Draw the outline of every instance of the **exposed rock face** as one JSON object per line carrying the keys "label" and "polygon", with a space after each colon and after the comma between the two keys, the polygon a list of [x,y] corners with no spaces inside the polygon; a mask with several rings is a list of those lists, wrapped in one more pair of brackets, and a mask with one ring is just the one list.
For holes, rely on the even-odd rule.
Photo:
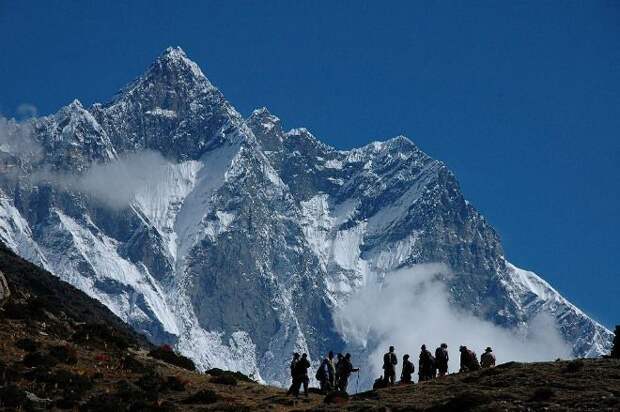
{"label": "exposed rock face", "polygon": [[[16,252],[90,294],[156,343],[172,343],[202,366],[236,370],[283,386],[287,380],[287,365],[291,351],[307,352],[315,363],[328,349],[341,350],[347,343],[335,327],[334,311],[365,284],[381,286],[381,280],[395,269],[426,262],[445,262],[456,275],[450,278],[450,299],[454,306],[505,327],[524,326],[540,312],[551,313],[577,356],[609,353],[612,334],[569,303],[535,274],[516,268],[506,261],[498,235],[484,218],[464,199],[454,175],[444,164],[429,157],[404,136],[341,152],[320,142],[306,129],[283,130],[280,120],[263,108],[244,120],[180,49],[168,49],[147,71],[109,103],[85,108],[76,101],[54,115],[32,121],[35,139],[46,149],[44,159],[28,162],[5,157],[22,175],[15,177],[0,176],[0,239]],[[79,181],[94,165],[120,165],[128,155],[146,150],[158,152],[170,161],[142,174],[140,184],[131,186],[131,202],[113,208],[100,200],[136,177],[100,178],[105,190],[90,191],[87,185],[63,185],[63,179],[70,171]],[[32,171],[47,170],[51,177],[34,181]]]}
{"label": "exposed rock face", "polygon": [[9,288],[8,283],[2,272],[0,270],[0,307],[4,305],[4,304],[8,299],[11,295],[10,289]]}

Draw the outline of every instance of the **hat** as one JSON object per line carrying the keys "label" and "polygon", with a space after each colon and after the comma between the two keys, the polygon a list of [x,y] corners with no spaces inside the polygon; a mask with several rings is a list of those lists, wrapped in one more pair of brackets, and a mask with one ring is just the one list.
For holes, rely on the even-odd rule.
{"label": "hat", "polygon": [[467,349],[467,347],[462,345],[461,347],[460,345],[459,351],[463,351]]}
{"label": "hat", "polygon": [[440,346],[443,348],[447,348],[449,346],[445,343],[442,343]]}
{"label": "hat", "polygon": [[485,351],[486,352],[492,352],[492,348],[491,347],[487,347]]}
{"label": "hat", "polygon": [[421,347],[421,350],[426,350],[426,346],[424,343]]}

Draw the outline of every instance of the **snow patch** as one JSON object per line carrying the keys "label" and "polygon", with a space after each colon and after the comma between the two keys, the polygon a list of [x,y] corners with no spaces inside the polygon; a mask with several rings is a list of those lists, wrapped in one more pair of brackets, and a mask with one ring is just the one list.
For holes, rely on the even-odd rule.
{"label": "snow patch", "polygon": [[146,114],[153,116],[161,117],[169,119],[173,119],[177,117],[177,113],[173,110],[165,109],[159,108],[161,107],[156,107],[156,108],[152,110],[146,111]]}

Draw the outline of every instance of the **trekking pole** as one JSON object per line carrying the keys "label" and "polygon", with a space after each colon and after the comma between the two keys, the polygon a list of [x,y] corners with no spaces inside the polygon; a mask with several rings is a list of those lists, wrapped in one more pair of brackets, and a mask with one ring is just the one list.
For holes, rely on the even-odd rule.
{"label": "trekking pole", "polygon": [[359,370],[357,371],[356,386],[356,390],[355,394],[357,395],[358,394],[359,384]]}

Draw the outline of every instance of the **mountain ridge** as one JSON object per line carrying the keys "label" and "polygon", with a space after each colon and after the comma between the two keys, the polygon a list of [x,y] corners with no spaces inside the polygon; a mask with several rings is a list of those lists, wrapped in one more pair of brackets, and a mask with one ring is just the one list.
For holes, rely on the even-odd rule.
{"label": "mountain ridge", "polygon": [[[93,164],[123,162],[148,165],[138,185],[131,186],[133,199],[122,207],[106,207],[92,191],[71,189],[51,183],[23,179],[0,181],[0,236],[11,248],[102,301],[118,315],[155,342],[174,344],[204,368],[214,366],[238,370],[275,384],[285,384],[287,358],[292,351],[307,351],[315,363],[328,349],[344,350],[348,345],[334,320],[334,313],[365,286],[380,286],[393,270],[433,262],[445,262],[455,274],[447,280],[450,304],[504,328],[522,330],[538,312],[549,312],[556,320],[565,339],[571,342],[574,355],[598,355],[610,348],[612,334],[563,298],[536,275],[514,267],[507,262],[498,234],[463,196],[453,173],[440,161],[432,159],[404,135],[351,150],[338,150],[322,142],[302,127],[284,132],[280,118],[259,107],[245,120],[180,48],[170,48],[109,103],[92,105],[87,111],[76,101],[53,115],[33,120],[35,138],[49,153],[41,162],[60,170],[88,174]],[[98,178],[113,191],[120,177],[103,168]],[[153,165],[130,156],[148,150],[164,157]],[[40,162],[23,166],[23,175],[41,166]],[[131,172],[119,180],[134,180]]]}

